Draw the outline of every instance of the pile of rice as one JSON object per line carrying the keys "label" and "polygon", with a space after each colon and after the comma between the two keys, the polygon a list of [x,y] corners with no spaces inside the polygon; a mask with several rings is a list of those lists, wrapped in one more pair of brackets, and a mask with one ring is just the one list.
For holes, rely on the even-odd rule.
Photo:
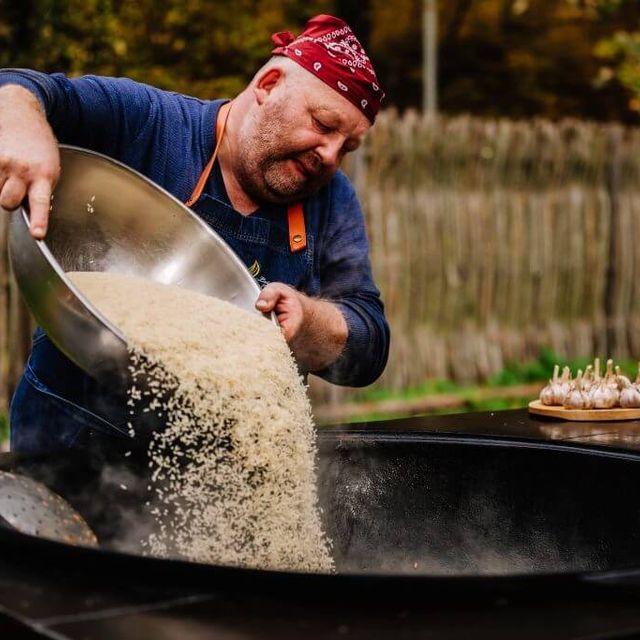
{"label": "pile of rice", "polygon": [[[152,412],[163,426],[155,431],[149,449],[153,497],[149,505],[157,526],[145,545],[153,555],[182,557],[201,562],[272,569],[328,572],[333,570],[329,541],[323,533],[317,501],[315,466],[315,433],[306,389],[280,330],[270,321],[218,299],[176,287],[118,274],[78,272],[67,274],[96,307],[128,336],[131,359],[132,386],[129,390],[130,413]],[[133,436],[137,424],[129,424]]]}

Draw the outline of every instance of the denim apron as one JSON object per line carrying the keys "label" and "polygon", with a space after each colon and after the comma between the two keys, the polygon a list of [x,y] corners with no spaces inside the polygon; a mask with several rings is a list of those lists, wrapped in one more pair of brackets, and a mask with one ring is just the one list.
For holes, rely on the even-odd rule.
{"label": "denim apron", "polygon": [[310,282],[313,265],[313,240],[307,232],[302,203],[290,205],[285,213],[281,207],[265,207],[249,215],[242,215],[225,202],[204,192],[205,185],[213,178],[213,192],[223,193],[225,189],[220,166],[215,164],[224,136],[226,122],[231,108],[231,102],[220,107],[216,123],[216,146],[193,191],[186,203],[226,241],[242,260],[258,282],[264,285],[270,281],[278,281],[303,290],[306,282]]}
{"label": "denim apron", "polygon": [[284,210],[274,209],[259,210],[248,216],[242,215],[225,202],[211,195],[204,194],[193,207],[194,211],[212,228],[221,236],[240,258],[259,284],[263,286],[270,282],[282,282],[300,290],[305,290],[307,284],[311,279],[313,268],[313,252],[314,238],[307,233],[306,246],[302,251],[291,252],[289,244],[289,236]]}
{"label": "denim apron", "polygon": [[[71,447],[102,446],[127,448],[130,442],[127,423],[132,420],[124,396],[115,394],[95,381],[61,353],[39,327],[34,335],[32,349],[22,377],[12,400],[10,412],[11,450],[25,452],[49,451]],[[211,177],[223,192],[224,188],[220,168],[210,177],[214,163],[210,161],[199,183],[187,204],[228,243],[262,287],[269,282],[282,282],[300,290],[306,290],[313,274],[314,237],[306,230],[301,206],[297,213],[282,207],[263,208],[248,216],[242,215],[221,199],[202,192],[205,184]],[[214,162],[222,135],[218,125],[217,146],[212,157]],[[302,236],[302,242],[294,240],[294,236]]]}

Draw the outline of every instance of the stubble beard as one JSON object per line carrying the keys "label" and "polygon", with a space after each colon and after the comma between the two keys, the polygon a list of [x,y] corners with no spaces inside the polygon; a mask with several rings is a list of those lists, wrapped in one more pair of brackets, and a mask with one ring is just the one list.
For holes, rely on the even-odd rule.
{"label": "stubble beard", "polygon": [[[314,193],[328,181],[323,172],[321,163],[312,151],[301,153],[288,153],[268,156],[260,164],[260,172],[269,191],[275,198],[289,202],[307,197]],[[291,162],[296,162],[303,171],[302,175],[297,169],[291,169]]]}
{"label": "stubble beard", "polygon": [[[276,132],[287,132],[287,125],[282,118],[275,117],[271,126],[263,128],[259,133],[252,136],[243,136],[241,147],[244,151],[237,162],[239,182],[247,194],[258,203],[289,204],[308,197],[327,184],[331,177],[323,168],[322,163],[313,151],[293,152],[287,149]],[[307,174],[302,174],[288,166],[292,160],[299,161]]]}

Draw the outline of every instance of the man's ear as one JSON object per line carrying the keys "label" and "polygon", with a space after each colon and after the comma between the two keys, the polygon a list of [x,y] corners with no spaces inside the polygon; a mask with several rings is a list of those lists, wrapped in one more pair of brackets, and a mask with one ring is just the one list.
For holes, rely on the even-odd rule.
{"label": "man's ear", "polygon": [[271,67],[259,76],[254,87],[254,92],[258,104],[262,104],[271,92],[284,78],[284,70],[278,67]]}

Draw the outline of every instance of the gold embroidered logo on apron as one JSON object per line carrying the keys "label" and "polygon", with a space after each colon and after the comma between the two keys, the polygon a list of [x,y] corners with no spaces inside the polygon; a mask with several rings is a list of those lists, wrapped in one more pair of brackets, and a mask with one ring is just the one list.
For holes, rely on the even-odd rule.
{"label": "gold embroidered logo on apron", "polygon": [[256,278],[260,273],[261,269],[260,265],[256,259],[254,262],[248,269],[252,277]]}

